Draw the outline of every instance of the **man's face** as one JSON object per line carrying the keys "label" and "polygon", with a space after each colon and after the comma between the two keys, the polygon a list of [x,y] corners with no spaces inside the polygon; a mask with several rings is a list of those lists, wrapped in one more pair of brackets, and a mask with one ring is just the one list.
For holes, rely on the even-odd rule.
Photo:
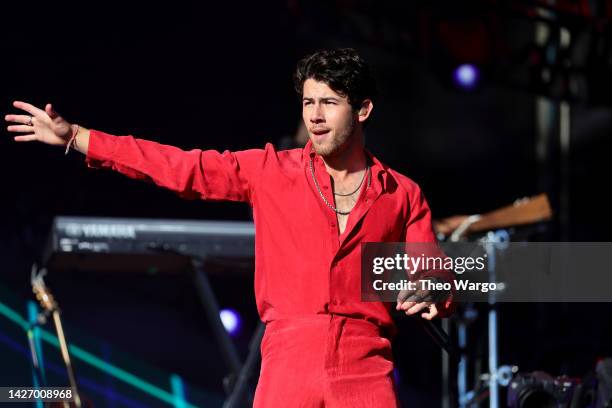
{"label": "man's face", "polygon": [[326,83],[317,81],[313,79],[307,79],[304,83],[303,88],[302,111],[303,119],[308,131],[309,137],[316,153],[324,157],[333,157],[344,150],[352,140],[358,117],[349,102],[347,96],[341,96],[330,88]]}

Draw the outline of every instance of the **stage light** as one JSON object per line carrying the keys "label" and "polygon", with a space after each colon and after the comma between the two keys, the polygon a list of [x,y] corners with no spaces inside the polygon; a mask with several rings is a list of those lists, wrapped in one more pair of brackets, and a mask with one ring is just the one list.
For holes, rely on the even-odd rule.
{"label": "stage light", "polygon": [[461,88],[468,90],[476,87],[478,83],[479,79],[479,70],[475,65],[471,64],[462,64],[457,67],[454,72],[454,78],[455,84]]}
{"label": "stage light", "polygon": [[220,311],[220,317],[223,324],[226,329],[230,335],[236,335],[240,329],[241,323],[240,317],[238,313],[231,309],[224,309]]}

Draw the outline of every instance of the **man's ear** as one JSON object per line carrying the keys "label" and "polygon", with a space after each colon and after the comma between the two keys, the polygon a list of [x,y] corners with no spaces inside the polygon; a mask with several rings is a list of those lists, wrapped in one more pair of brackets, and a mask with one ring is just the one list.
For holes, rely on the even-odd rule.
{"label": "man's ear", "polygon": [[373,102],[369,99],[365,99],[362,103],[360,109],[359,107],[358,116],[358,121],[362,123],[366,121],[370,115],[373,109]]}

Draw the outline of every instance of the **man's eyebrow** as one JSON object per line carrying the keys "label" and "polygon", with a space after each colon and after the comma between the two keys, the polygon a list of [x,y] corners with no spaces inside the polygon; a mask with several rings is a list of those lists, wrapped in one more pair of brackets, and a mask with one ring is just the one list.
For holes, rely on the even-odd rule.
{"label": "man's eyebrow", "polygon": [[[330,101],[328,100],[339,101],[340,99],[340,98],[333,96],[329,96],[325,97],[322,97],[318,98],[321,101]],[[306,97],[306,96],[301,99],[304,101],[312,101],[316,99],[316,98],[310,97]]]}

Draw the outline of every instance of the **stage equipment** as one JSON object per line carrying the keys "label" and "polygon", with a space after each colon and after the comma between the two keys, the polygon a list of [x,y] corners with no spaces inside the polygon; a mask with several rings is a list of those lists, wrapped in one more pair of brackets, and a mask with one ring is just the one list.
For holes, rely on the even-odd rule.
{"label": "stage equipment", "polygon": [[254,228],[251,222],[138,219],[83,217],[56,217],[53,221],[43,258],[44,263],[49,269],[56,270],[74,269],[95,272],[121,272],[182,273],[193,264],[189,256],[194,255],[208,259],[214,258],[224,260],[230,263],[254,257]]}
{"label": "stage equipment", "polygon": [[596,368],[597,384],[597,401],[595,405],[596,408],[612,408],[612,358],[607,358],[598,362]]}
{"label": "stage equipment", "polygon": [[[480,215],[476,214],[464,217],[462,222],[451,235],[449,241],[456,242],[467,239],[470,234],[486,232],[475,239],[485,248],[488,258],[489,282],[495,282],[495,260],[497,251],[504,248],[518,230],[512,231],[501,228],[522,227],[550,220],[553,216],[549,201],[545,193],[533,197],[516,200],[514,204]],[[494,291],[489,293],[488,330],[488,373],[485,374],[490,408],[499,408],[499,385],[507,386],[515,367],[498,365],[498,318]],[[463,308],[463,312],[457,320],[457,328],[458,348],[460,352],[457,377],[458,407],[463,408],[470,406],[481,397],[481,390],[468,390],[467,375],[467,347],[468,325],[478,317],[474,308],[469,304]],[[443,408],[451,407],[450,386],[450,360],[448,355],[442,354],[444,380]],[[448,332],[451,324],[447,321],[443,321],[443,328]],[[440,239],[446,238],[439,235]]]}
{"label": "stage equipment", "polygon": [[574,393],[581,382],[580,380],[566,377],[553,377],[549,374],[541,371],[535,371],[531,373],[519,373],[511,381],[508,391],[507,403],[509,408],[576,408],[580,407],[574,403],[574,399],[578,394]]}
{"label": "stage equipment", "polygon": [[253,401],[253,390],[249,389],[248,381],[259,358],[259,346],[265,325],[260,322],[252,339],[248,358],[243,366],[232,340],[222,321],[221,312],[205,268],[209,260],[221,261],[227,266],[237,265],[244,266],[244,261],[254,258],[255,234],[253,223],[247,222],[135,219],[80,217],[56,217],[53,221],[43,259],[46,267],[50,270],[70,269],[97,272],[115,272],[184,273],[192,270],[196,289],[217,343],[227,365],[229,373],[223,381],[227,395],[226,407],[251,406]]}

